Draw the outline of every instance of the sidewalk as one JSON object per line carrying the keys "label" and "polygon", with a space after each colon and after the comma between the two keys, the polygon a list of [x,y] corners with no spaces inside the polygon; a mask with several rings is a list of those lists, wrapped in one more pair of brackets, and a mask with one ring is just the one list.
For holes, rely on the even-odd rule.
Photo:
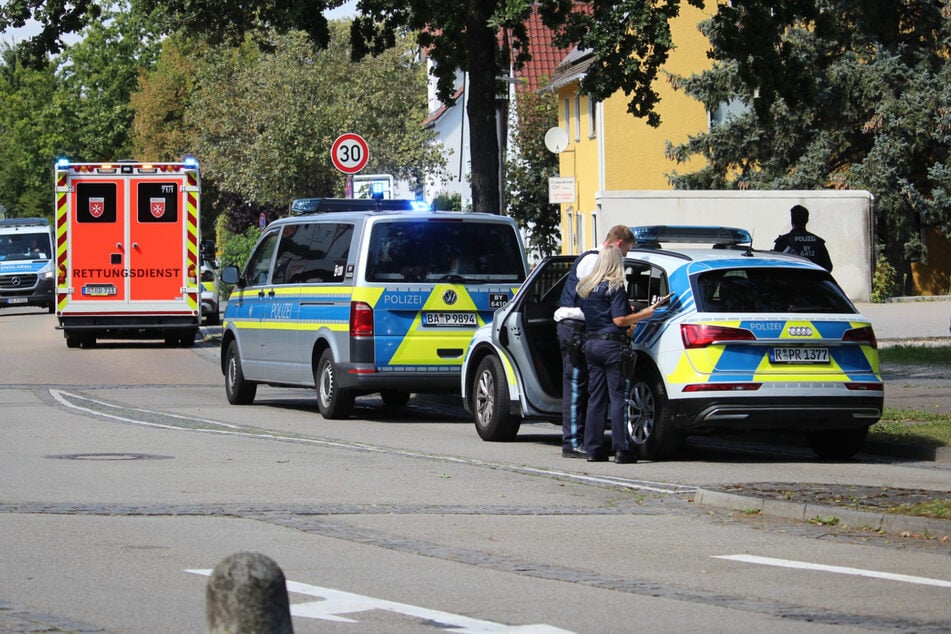
{"label": "sidewalk", "polygon": [[885,303],[856,303],[856,307],[863,315],[871,320],[877,339],[887,344],[904,340],[924,340],[939,339],[938,345],[951,345],[951,296],[938,296],[934,297],[917,297],[897,298]]}

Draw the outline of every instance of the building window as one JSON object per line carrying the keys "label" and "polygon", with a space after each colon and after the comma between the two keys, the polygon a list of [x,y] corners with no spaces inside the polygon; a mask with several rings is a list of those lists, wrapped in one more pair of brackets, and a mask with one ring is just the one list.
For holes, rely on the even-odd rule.
{"label": "building window", "polygon": [[583,216],[581,213],[577,213],[575,217],[576,225],[575,231],[574,250],[575,253],[581,253],[583,250],[582,246]]}
{"label": "building window", "polygon": [[570,98],[565,96],[564,103],[564,128],[567,136],[570,138],[570,120],[571,122],[570,113]]}
{"label": "building window", "polygon": [[574,97],[575,113],[574,121],[575,125],[575,140],[580,142],[581,134],[581,129],[580,112],[581,108],[580,99],[580,94],[575,93],[575,99]]}
{"label": "building window", "polygon": [[588,136],[593,139],[597,137],[597,125],[598,121],[597,116],[598,106],[598,102],[589,96],[588,101]]}

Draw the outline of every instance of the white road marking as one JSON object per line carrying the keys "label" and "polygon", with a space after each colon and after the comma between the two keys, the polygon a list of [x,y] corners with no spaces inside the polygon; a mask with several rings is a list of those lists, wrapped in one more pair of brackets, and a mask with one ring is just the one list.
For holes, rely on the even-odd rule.
{"label": "white road marking", "polygon": [[[436,459],[454,463],[505,469],[512,472],[545,476],[553,476],[572,481],[621,487],[633,490],[670,495],[695,493],[697,487],[607,476],[601,476],[564,471],[498,463],[494,462],[371,445],[355,442],[339,441],[252,431],[248,428],[213,420],[190,417],[165,412],[126,407],[57,389],[50,389],[49,394],[64,407],[96,416],[113,419],[121,422],[154,428],[169,429],[302,443],[413,457]],[[86,402],[114,409],[206,424],[208,428],[197,428],[161,423],[108,413],[78,404],[78,402]],[[222,428],[213,430],[213,425]]]}
{"label": "white road marking", "polygon": [[806,562],[748,555],[728,555],[726,556],[713,556],[714,558],[737,561],[748,563],[772,566],[843,574],[896,581],[906,583],[951,588],[951,581],[855,568],[817,564]]}
{"label": "white road marking", "polygon": [[[358,623],[358,621],[340,615],[379,610],[397,613],[433,623],[434,628],[452,628],[451,632],[463,634],[497,633],[497,632],[527,634],[571,634],[570,631],[543,624],[511,626],[420,607],[287,580],[287,592],[320,598],[322,600],[290,605],[292,616],[347,623]],[[213,569],[186,569],[185,572],[207,576],[211,576]]]}

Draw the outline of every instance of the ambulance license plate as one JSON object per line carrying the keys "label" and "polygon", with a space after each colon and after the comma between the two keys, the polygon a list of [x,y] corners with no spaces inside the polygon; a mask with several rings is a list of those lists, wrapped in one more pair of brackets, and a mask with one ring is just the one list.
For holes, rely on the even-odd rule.
{"label": "ambulance license plate", "polygon": [[426,312],[423,316],[425,325],[439,327],[476,327],[477,323],[476,314],[472,312]]}
{"label": "ambulance license plate", "polygon": [[28,298],[24,297],[11,297],[13,298],[8,298],[7,303],[10,304],[23,304],[28,302]]}
{"label": "ambulance license plate", "polygon": [[804,347],[778,347],[770,349],[770,362],[775,363],[806,364],[824,364],[829,363],[829,353],[828,348]]}
{"label": "ambulance license plate", "polygon": [[117,295],[117,290],[116,286],[109,284],[104,285],[86,285],[82,287],[82,295],[89,296],[100,297]]}

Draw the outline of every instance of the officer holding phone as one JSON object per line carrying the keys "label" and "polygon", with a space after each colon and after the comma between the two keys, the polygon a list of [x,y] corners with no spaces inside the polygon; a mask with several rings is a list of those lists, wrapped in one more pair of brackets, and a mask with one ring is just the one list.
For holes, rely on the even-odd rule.
{"label": "officer holding phone", "polygon": [[584,315],[586,335],[584,352],[588,370],[589,396],[584,437],[584,448],[588,462],[608,461],[608,454],[604,450],[604,433],[609,406],[613,425],[612,444],[615,462],[619,464],[636,462],[636,458],[630,450],[629,439],[623,425],[625,400],[625,375],[622,369],[624,356],[630,345],[629,329],[637,322],[651,317],[659,304],[670,300],[670,295],[635,314],[629,303],[625,289],[626,283],[622,254],[616,246],[607,246],[601,251],[591,273],[579,281],[576,290],[579,305]]}

